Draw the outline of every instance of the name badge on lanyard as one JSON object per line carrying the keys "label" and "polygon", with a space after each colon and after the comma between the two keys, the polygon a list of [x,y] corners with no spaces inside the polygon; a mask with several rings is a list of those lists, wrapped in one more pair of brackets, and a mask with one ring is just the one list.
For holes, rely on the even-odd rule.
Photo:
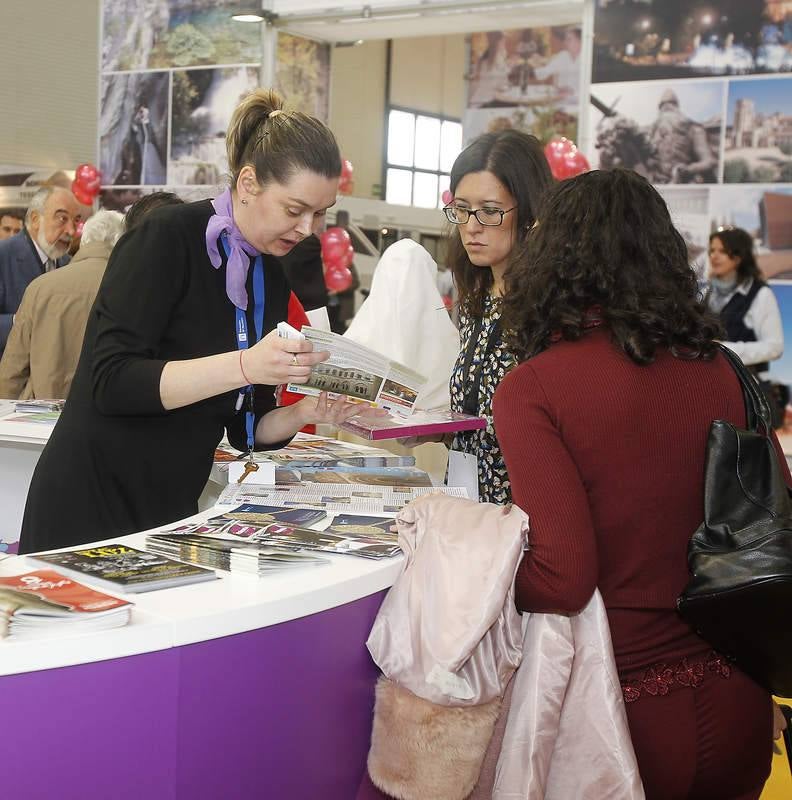
{"label": "name badge on lanyard", "polygon": [[[254,323],[256,338],[255,342],[260,341],[263,335],[263,329],[265,302],[265,290],[264,271],[262,255],[258,255],[253,262]],[[247,446],[249,454],[253,452],[255,434],[254,389],[253,385],[247,385],[240,390],[236,405],[238,412],[244,404],[246,408],[245,417]],[[238,350],[248,349],[250,345],[246,311],[236,307],[235,332]],[[221,238],[227,259],[229,256],[229,249],[224,233]]]}
{"label": "name badge on lanyard", "polygon": [[466,489],[469,497],[475,501],[479,501],[478,461],[476,455],[450,449],[449,454],[447,478],[447,487],[461,487]]}

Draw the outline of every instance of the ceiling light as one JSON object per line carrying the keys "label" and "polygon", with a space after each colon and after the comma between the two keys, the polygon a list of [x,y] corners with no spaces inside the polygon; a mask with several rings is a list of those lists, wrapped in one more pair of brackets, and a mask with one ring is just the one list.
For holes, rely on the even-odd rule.
{"label": "ceiling light", "polygon": [[257,14],[236,14],[232,15],[231,19],[238,22],[255,23],[261,23],[266,19],[262,16]]}

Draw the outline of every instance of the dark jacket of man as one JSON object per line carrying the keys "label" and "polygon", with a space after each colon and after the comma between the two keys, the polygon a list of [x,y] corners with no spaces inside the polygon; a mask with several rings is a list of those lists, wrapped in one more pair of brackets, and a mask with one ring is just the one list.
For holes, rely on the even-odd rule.
{"label": "dark jacket of man", "polygon": [[[45,272],[44,266],[27,230],[23,229],[19,234],[0,242],[0,355],[4,349],[12,326],[13,318],[21,302],[25,290],[32,280]],[[60,267],[68,263],[70,259],[66,256],[56,261],[56,266]]]}

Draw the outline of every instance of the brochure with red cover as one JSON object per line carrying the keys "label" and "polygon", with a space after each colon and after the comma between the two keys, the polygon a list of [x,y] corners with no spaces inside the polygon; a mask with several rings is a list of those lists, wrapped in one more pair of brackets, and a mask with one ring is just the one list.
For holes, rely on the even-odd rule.
{"label": "brochure with red cover", "polygon": [[409,417],[390,417],[366,419],[353,418],[343,423],[340,427],[349,432],[370,440],[380,440],[420,436],[442,435],[461,431],[483,429],[487,426],[486,418],[445,410],[429,410],[425,411],[414,411]]}
{"label": "brochure with red cover", "polygon": [[105,594],[75,581],[53,570],[46,569],[0,578],[0,635],[7,635],[15,638],[23,636],[39,636],[86,630],[102,630],[125,625],[129,620],[132,604],[128,601]]}

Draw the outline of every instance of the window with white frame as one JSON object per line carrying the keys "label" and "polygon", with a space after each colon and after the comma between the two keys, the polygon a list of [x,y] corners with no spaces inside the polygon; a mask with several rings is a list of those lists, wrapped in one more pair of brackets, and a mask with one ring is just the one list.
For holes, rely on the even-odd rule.
{"label": "window with white frame", "polygon": [[400,108],[391,108],[388,117],[386,183],[386,202],[428,208],[440,208],[443,204],[441,198],[444,191],[449,188],[451,168],[462,147],[462,126],[459,120],[449,119]]}

